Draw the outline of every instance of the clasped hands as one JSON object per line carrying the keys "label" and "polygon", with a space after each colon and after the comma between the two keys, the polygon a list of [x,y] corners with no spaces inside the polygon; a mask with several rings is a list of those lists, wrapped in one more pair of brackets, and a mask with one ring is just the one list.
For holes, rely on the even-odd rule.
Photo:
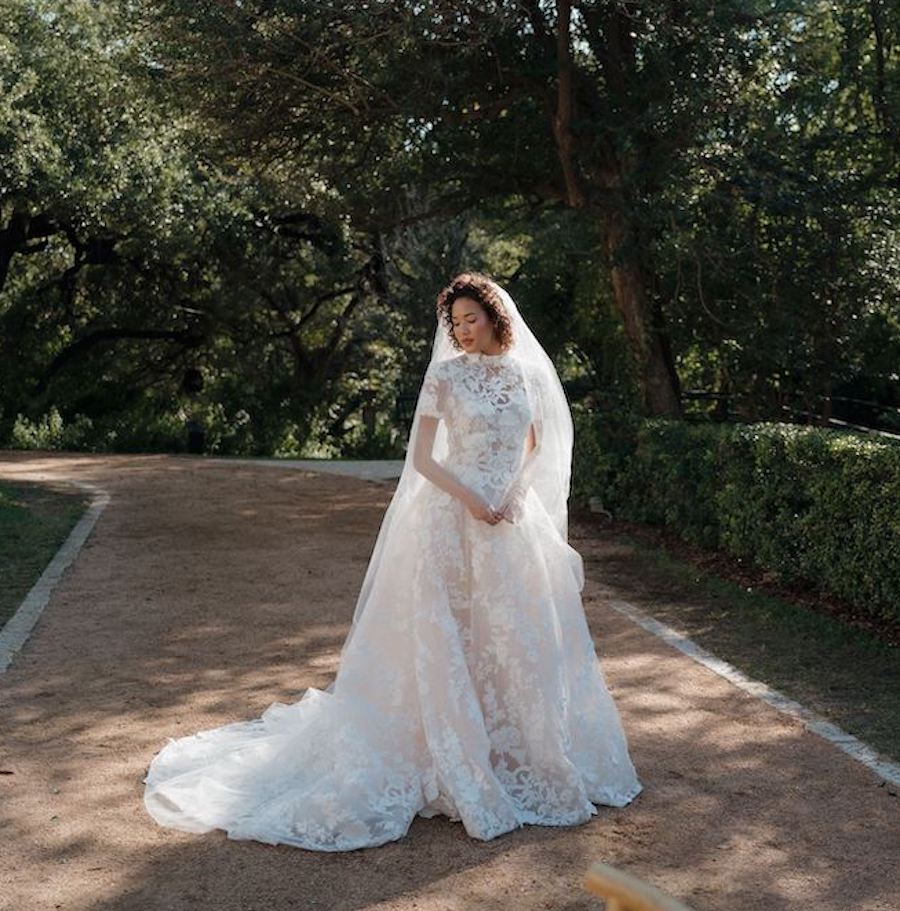
{"label": "clasped hands", "polygon": [[522,516],[525,496],[523,491],[514,486],[504,498],[499,507],[494,507],[483,497],[474,492],[466,504],[473,517],[488,524],[493,525],[505,520],[513,524],[517,523]]}

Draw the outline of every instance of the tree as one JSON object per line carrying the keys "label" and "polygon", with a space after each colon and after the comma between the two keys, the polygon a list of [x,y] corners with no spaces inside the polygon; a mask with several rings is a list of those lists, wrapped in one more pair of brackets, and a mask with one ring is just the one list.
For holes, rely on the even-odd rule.
{"label": "tree", "polygon": [[719,4],[539,3],[326,4],[293,0],[189,5],[179,0],[159,0],[148,20],[167,73],[231,139],[284,161],[315,161],[323,180],[354,197],[353,220],[376,221],[382,231],[397,221],[388,194],[410,174],[440,188],[434,212],[455,212],[490,198],[522,193],[548,204],[572,207],[599,223],[611,288],[631,343],[648,411],[655,414],[680,414],[677,377],[665,325],[666,301],[653,293],[654,264],[646,258],[653,222],[642,221],[642,212],[677,168],[679,156],[699,142],[735,100],[740,81],[753,74],[762,50],[763,6],[738,2]]}

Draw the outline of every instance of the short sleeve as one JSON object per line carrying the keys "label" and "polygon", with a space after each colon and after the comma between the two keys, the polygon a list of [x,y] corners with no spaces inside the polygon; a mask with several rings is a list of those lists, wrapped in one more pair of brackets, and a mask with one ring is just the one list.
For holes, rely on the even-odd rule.
{"label": "short sleeve", "polygon": [[443,409],[444,389],[446,382],[439,363],[434,363],[429,365],[424,377],[419,397],[418,408],[420,414],[437,417],[441,417]]}

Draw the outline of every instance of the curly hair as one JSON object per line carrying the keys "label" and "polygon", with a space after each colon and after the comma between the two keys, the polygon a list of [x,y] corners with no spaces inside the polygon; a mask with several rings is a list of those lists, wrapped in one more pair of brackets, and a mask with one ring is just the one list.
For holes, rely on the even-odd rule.
{"label": "curly hair", "polygon": [[458,298],[467,297],[476,300],[484,309],[493,327],[495,335],[504,352],[512,345],[512,331],[511,322],[492,278],[484,273],[465,272],[458,275],[438,294],[436,306],[438,319],[443,321],[447,328],[451,343],[456,350],[463,350],[453,333],[452,306]]}

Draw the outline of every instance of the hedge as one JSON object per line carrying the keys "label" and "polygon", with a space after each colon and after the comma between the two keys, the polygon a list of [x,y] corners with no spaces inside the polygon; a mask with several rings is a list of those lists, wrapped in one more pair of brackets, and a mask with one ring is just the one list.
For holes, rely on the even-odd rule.
{"label": "hedge", "polygon": [[577,412],[572,495],[575,502],[586,503],[591,495],[600,495],[604,506],[620,517],[673,529],[686,541],[724,552],[772,572],[785,581],[805,583],[838,596],[870,616],[900,620],[900,444],[857,433],[778,423],[711,425],[658,419],[621,423],[597,414]]}

